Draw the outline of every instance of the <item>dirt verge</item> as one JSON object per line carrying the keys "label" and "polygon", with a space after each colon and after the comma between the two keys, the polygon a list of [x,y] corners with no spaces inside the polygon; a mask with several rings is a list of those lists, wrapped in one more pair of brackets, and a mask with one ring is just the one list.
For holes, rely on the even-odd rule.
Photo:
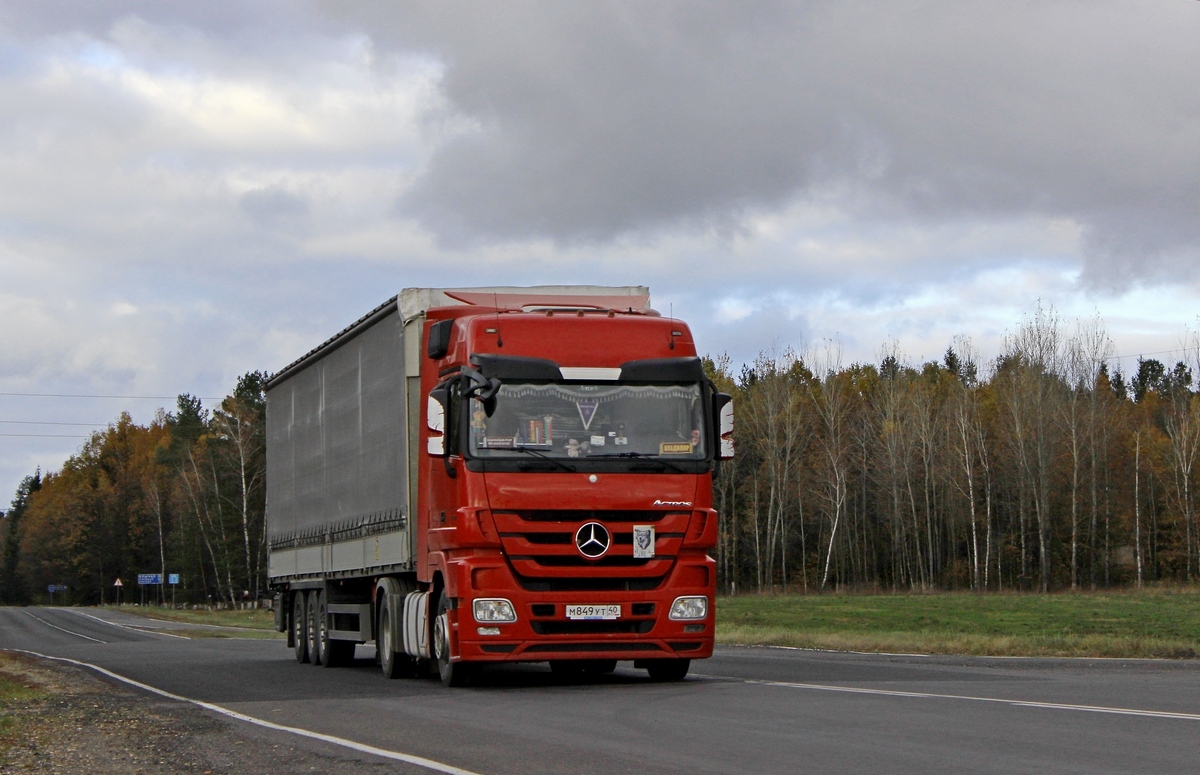
{"label": "dirt verge", "polygon": [[85,668],[10,652],[0,652],[0,677],[34,691],[12,693],[7,700],[0,694],[0,773],[20,775],[27,773],[108,773],[114,775],[172,775],[176,773],[219,774],[267,773],[278,775],[338,772],[354,775],[368,773],[425,772],[396,762],[389,762],[328,744],[227,719],[191,704],[153,696],[100,677]]}

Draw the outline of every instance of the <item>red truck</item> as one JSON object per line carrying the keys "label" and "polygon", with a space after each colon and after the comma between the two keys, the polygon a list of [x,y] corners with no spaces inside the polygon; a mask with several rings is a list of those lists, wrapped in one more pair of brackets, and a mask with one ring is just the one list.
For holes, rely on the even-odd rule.
{"label": "red truck", "polygon": [[657,680],[683,679],[692,660],[712,656],[717,515],[712,506],[712,481],[721,460],[732,457],[733,405],[706,377],[687,325],[651,310],[645,287],[544,286],[531,288],[407,289],[275,375],[267,384],[267,509],[270,583],[275,593],[276,622],[299,661],[333,667],[351,660],[357,644],[372,642],[386,677],[418,675],[435,665],[443,684],[459,686],[479,667],[494,662],[548,662],[557,673],[610,672],[620,660],[631,660]]}

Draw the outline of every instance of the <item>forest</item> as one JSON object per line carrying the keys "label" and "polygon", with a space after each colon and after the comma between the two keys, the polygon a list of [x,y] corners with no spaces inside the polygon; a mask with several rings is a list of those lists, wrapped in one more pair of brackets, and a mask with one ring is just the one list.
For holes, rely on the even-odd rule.
{"label": "forest", "polygon": [[[716,557],[722,593],[957,590],[1042,592],[1195,581],[1200,571],[1200,529],[1195,506],[1195,466],[1200,439],[1200,332],[1185,328],[1174,365],[1139,357],[1135,374],[1121,374],[1112,342],[1099,318],[1065,321],[1053,309],[1038,308],[1006,335],[999,355],[985,363],[967,337],[955,338],[939,361],[911,364],[894,341],[883,346],[876,363],[844,363],[833,339],[802,351],[765,352],[735,373],[727,355],[703,359],[712,381],[735,398],[737,456],[718,467],[713,498],[722,517]],[[145,427],[124,415],[94,435],[57,472],[35,472],[24,480],[0,525],[0,603],[44,601],[48,584],[67,585],[72,603],[114,603],[120,577],[130,601],[138,573],[180,574],[179,601],[206,603],[256,600],[265,593],[264,372],[252,372],[212,411],[187,393]],[[160,598],[171,593],[158,585],[149,591]]]}
{"label": "forest", "polygon": [[24,478],[0,526],[4,562],[0,568],[0,602],[15,604],[45,601],[50,583],[68,587],[55,600],[91,604],[115,603],[120,588],[125,602],[137,602],[144,592],[149,603],[170,600],[171,590],[161,584],[138,590],[138,574],[180,574],[177,601],[210,604],[257,600],[264,592],[266,566],[264,400],[265,373],[251,372],[238,379],[235,389],[211,412],[193,395],[180,395],[174,412],[159,411],[149,426],[134,424],[126,412],[104,430],[95,432],[57,472],[36,472]]}

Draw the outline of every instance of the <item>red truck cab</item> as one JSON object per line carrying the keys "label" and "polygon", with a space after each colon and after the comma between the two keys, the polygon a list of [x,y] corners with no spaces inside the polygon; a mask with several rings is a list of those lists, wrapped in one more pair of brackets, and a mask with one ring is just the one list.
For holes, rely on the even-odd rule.
{"label": "red truck cab", "polygon": [[426,311],[420,387],[427,404],[419,437],[416,556],[416,581],[429,592],[430,650],[447,685],[461,683],[478,663],[545,660],[561,671],[610,671],[618,660],[632,660],[659,679],[682,679],[692,659],[711,657],[714,642],[716,565],[709,553],[717,541],[717,515],[712,506],[712,481],[720,459],[732,456],[732,408],[706,377],[688,326],[644,307],[648,300],[492,295]]}

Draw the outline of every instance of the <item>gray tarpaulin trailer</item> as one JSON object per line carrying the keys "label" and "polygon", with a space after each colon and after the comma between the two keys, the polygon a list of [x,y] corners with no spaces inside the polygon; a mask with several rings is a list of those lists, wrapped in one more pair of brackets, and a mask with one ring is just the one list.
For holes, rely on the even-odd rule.
{"label": "gray tarpaulin trailer", "polygon": [[267,519],[269,548],[268,577],[276,592],[276,625],[289,633],[289,642],[305,635],[299,625],[304,613],[289,611],[288,600],[316,599],[317,595],[294,595],[297,590],[321,590],[321,622],[328,625],[328,637],[352,653],[354,643],[374,639],[371,603],[372,586],[384,578],[397,595],[415,589],[418,437],[425,406],[419,379],[426,344],[422,341],[426,310],[463,304],[453,293],[541,296],[555,298],[587,296],[626,297],[640,305],[649,297],[647,287],[543,286],[534,288],[406,289],[275,375],[267,382]]}

